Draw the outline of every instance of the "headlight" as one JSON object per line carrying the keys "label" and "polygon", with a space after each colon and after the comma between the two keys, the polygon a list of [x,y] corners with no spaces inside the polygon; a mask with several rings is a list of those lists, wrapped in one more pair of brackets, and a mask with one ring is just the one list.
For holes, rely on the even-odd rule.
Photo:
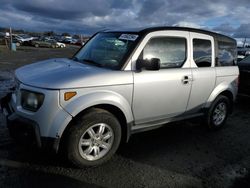
{"label": "headlight", "polygon": [[41,106],[43,102],[44,98],[44,94],[35,92],[33,92],[26,90],[21,90],[21,104],[24,109],[36,112]]}

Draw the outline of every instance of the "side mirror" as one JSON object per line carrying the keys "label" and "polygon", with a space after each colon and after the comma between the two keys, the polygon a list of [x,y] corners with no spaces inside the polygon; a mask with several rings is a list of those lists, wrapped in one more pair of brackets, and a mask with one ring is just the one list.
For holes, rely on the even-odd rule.
{"label": "side mirror", "polygon": [[150,58],[152,59],[147,59],[141,60],[143,59],[138,59],[136,62],[136,69],[139,70],[143,69],[144,67],[147,70],[159,70],[160,68],[160,59],[158,58]]}

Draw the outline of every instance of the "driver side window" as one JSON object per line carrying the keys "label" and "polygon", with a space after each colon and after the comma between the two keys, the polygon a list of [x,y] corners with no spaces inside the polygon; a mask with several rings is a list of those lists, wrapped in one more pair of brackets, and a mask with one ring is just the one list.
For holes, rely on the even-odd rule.
{"label": "driver side window", "polygon": [[140,59],[149,59],[156,58],[160,59],[160,68],[174,68],[181,67],[184,63],[186,59],[186,50],[187,52],[186,45],[187,47],[186,42],[187,43],[185,38],[177,37],[158,37],[150,39],[143,50],[140,55]]}

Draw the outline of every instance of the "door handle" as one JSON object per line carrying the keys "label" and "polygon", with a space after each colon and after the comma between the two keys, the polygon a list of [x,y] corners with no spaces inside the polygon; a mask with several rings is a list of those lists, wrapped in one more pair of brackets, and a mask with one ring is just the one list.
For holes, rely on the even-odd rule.
{"label": "door handle", "polygon": [[192,76],[184,76],[181,81],[182,81],[183,84],[187,84],[193,81],[193,80]]}

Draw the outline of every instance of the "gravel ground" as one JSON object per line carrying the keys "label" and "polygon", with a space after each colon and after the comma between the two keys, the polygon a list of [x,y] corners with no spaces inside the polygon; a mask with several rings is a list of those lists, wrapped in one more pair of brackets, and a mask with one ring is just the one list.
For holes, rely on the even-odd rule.
{"label": "gravel ground", "polygon": [[[229,118],[226,125],[222,130],[215,132],[210,132],[202,126],[199,119],[176,123],[157,130],[138,134],[132,136],[128,144],[122,145],[115,156],[107,163],[101,166],[93,168],[77,169],[72,167],[59,156],[50,154],[31,148],[21,146],[16,143],[9,137],[5,121],[2,114],[0,114],[0,187],[50,187],[54,186],[67,187],[163,187],[230,187],[249,187],[250,183],[250,177],[249,173],[250,165],[250,100],[246,98],[239,98],[236,103],[234,112]],[[4,95],[13,85],[13,75],[14,69],[22,65],[51,57],[70,57],[79,48],[71,47],[64,49],[55,49],[24,47],[18,49],[17,52],[9,52],[4,49],[4,46],[0,46],[0,97]]]}

